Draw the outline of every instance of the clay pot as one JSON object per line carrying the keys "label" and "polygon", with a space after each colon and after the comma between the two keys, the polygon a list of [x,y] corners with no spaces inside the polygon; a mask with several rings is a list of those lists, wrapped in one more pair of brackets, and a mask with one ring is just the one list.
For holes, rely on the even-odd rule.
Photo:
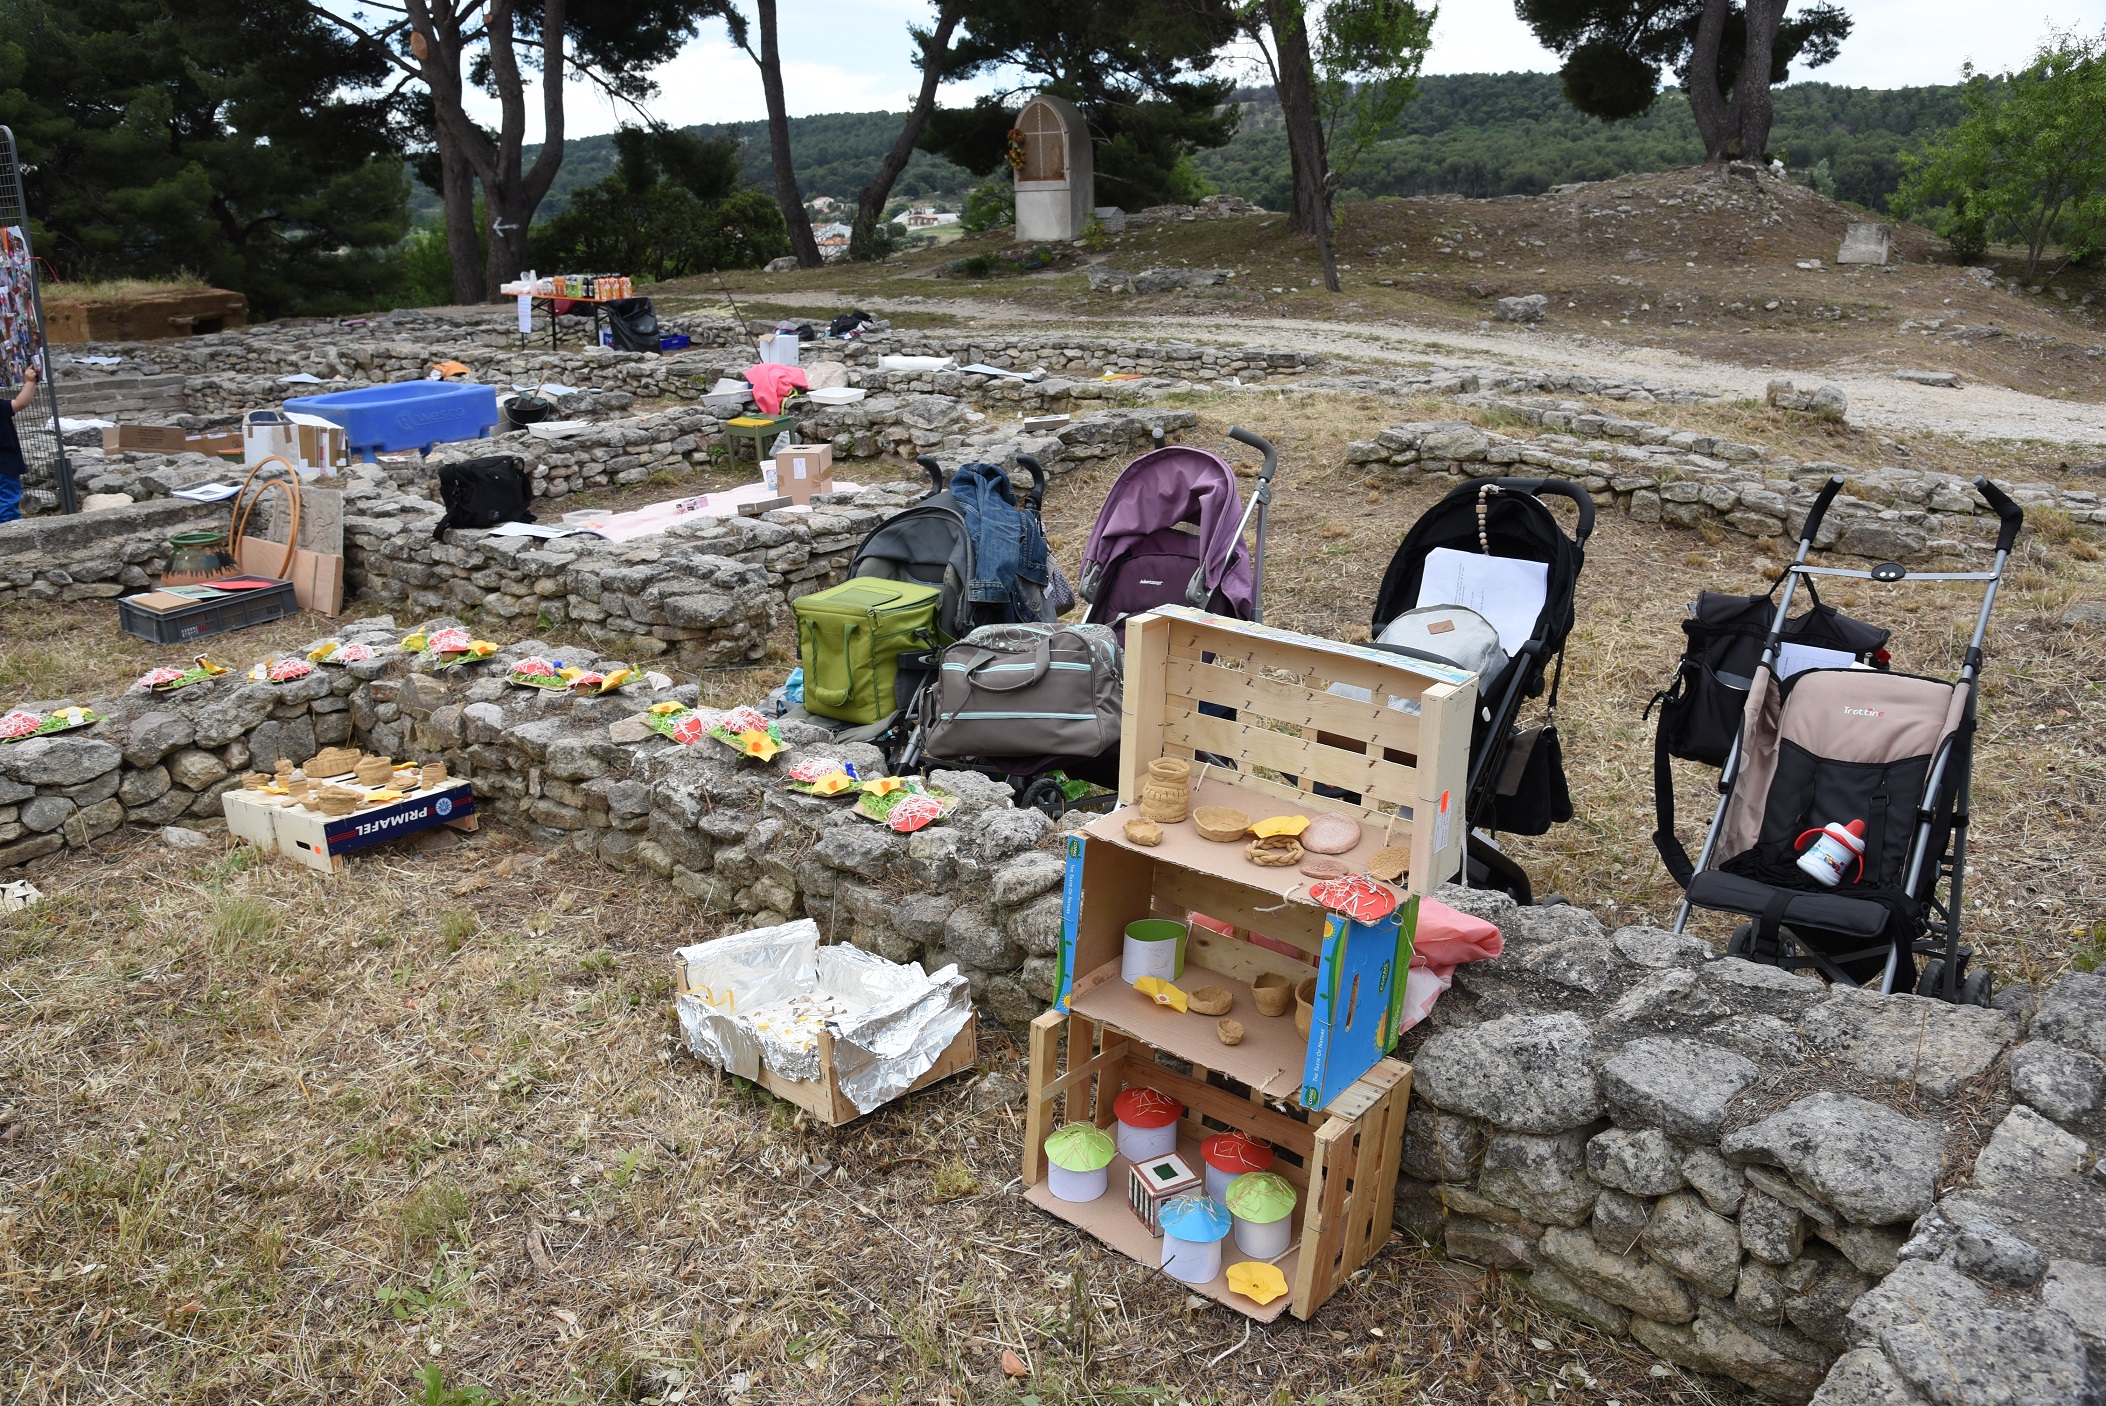
{"label": "clay pot", "polygon": [[1298,1033],[1305,1038],[1309,1036],[1313,1017],[1316,977],[1305,979],[1294,988],[1295,1012],[1295,1023]]}
{"label": "clay pot", "polygon": [[1129,843],[1142,847],[1158,847],[1162,842],[1164,832],[1161,826],[1146,818],[1136,817],[1127,821],[1123,828],[1123,835]]}
{"label": "clay pot", "polygon": [[1269,1017],[1276,1017],[1285,1013],[1293,1002],[1292,985],[1287,976],[1273,972],[1261,972],[1252,981],[1253,1000],[1260,1013]]}
{"label": "clay pot", "polygon": [[305,769],[309,775],[318,778],[339,776],[352,771],[360,759],[360,753],[354,748],[332,746],[321,749],[306,765]]}
{"label": "clay pot", "polygon": [[354,769],[354,773],[361,786],[384,786],[393,775],[394,767],[391,759],[384,757],[367,757],[360,760]]}
{"label": "clay pot", "polygon": [[242,779],[243,788],[249,790],[261,790],[271,784],[272,778],[269,774],[261,772],[248,772]]}
{"label": "clay pot", "polygon": [[1188,1009],[1199,1014],[1215,1016],[1226,1015],[1233,1006],[1233,993],[1221,987],[1209,985],[1196,988],[1188,993]]}
{"label": "clay pot", "polygon": [[1141,787],[1140,808],[1146,818],[1159,824],[1173,824],[1183,822],[1189,814],[1191,762],[1176,758],[1158,758],[1148,764],[1147,773]]}
{"label": "clay pot", "polygon": [[1217,1037],[1224,1046],[1234,1046],[1241,1043],[1245,1035],[1244,1027],[1237,1021],[1232,1019],[1222,1019],[1217,1024]]}
{"label": "clay pot", "polygon": [[1214,842],[1229,843],[1243,840],[1249,831],[1250,817],[1240,810],[1224,807],[1199,807],[1190,814],[1195,827],[1202,837]]}
{"label": "clay pot", "polygon": [[425,789],[436,789],[445,785],[449,779],[445,762],[432,762],[424,765],[419,774],[420,784]]}

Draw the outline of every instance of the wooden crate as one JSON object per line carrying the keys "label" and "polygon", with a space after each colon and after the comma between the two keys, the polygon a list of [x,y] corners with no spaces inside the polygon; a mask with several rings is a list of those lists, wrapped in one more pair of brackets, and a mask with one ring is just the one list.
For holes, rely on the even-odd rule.
{"label": "wooden crate", "polygon": [[[1216,793],[1194,804],[1273,804],[1253,814],[1269,813],[1285,800],[1304,812],[1332,811],[1359,819],[1387,845],[1410,849],[1409,890],[1420,894],[1455,876],[1461,866],[1467,827],[1463,814],[1476,676],[1450,666],[1251,624],[1180,606],[1166,606],[1127,622],[1119,800],[1122,807],[1136,805],[1149,762],[1162,757],[1192,759],[1202,751],[1237,761],[1232,787],[1251,799]],[[1312,789],[1320,783],[1345,789],[1358,800],[1319,797]],[[1368,702],[1330,692],[1334,684],[1366,692]],[[1203,711],[1202,704],[1235,711],[1232,719]]]}
{"label": "wooden crate", "polygon": [[[761,1063],[755,1083],[801,1108],[826,1125],[838,1127],[865,1115],[840,1091],[834,1056],[834,1036],[823,1029],[819,1038],[820,1073],[818,1079],[801,1081],[784,1078]],[[977,1012],[968,1015],[967,1021],[931,1067],[911,1084],[906,1092],[916,1091],[975,1067],[977,1060]],[[691,994],[683,964],[676,964],[676,984],[679,994]]]}
{"label": "wooden crate", "polygon": [[[1276,1263],[1289,1283],[1289,1294],[1264,1306],[1230,1291],[1224,1275],[1192,1290],[1260,1321],[1273,1322],[1287,1310],[1304,1321],[1386,1244],[1392,1232],[1391,1219],[1410,1084],[1409,1066],[1384,1058],[1322,1111],[1269,1107],[1260,1092],[1221,1086],[1217,1071],[1195,1064],[1189,1077],[1157,1063],[1158,1047],[1085,1017],[1049,1011],[1032,1022],[1023,1175],[1028,1201],[1146,1265],[1159,1264],[1161,1242],[1137,1217],[1123,1195],[1127,1161],[1118,1157],[1109,1169],[1111,1190],[1094,1202],[1070,1203],[1053,1196],[1046,1184],[1045,1138],[1064,1121],[1087,1121],[1106,1128],[1114,1122],[1113,1101],[1124,1087],[1149,1086],[1180,1100],[1188,1110],[1179,1125],[1179,1152],[1195,1167],[1203,1165],[1198,1146],[1204,1137],[1231,1127],[1270,1141],[1280,1154],[1274,1168],[1297,1187],[1293,1245]],[[1242,1258],[1230,1240],[1223,1245],[1223,1269]]]}

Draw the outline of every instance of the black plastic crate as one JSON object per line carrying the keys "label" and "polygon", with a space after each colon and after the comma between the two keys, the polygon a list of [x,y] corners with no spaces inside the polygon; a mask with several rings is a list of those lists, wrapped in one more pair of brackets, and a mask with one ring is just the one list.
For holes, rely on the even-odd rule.
{"label": "black plastic crate", "polygon": [[227,593],[223,600],[203,601],[182,609],[160,612],[140,608],[126,598],[117,601],[120,627],[126,632],[155,643],[178,644],[271,621],[296,613],[299,608],[292,583],[287,581],[249,590]]}

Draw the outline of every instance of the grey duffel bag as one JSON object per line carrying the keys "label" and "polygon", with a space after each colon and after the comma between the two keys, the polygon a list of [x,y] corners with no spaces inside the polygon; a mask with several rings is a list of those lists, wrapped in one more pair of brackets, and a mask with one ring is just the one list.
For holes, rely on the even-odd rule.
{"label": "grey duffel bag", "polygon": [[1122,728],[1122,651],[1109,627],[1088,624],[1024,623],[983,626],[943,651],[935,685],[924,692],[923,711],[927,756],[940,759],[1053,755],[1091,758],[1117,746]]}

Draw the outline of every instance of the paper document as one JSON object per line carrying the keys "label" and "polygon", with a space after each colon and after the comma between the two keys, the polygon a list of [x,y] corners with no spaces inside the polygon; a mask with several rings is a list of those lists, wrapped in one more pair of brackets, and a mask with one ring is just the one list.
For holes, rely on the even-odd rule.
{"label": "paper document", "polygon": [[515,521],[500,524],[488,530],[490,535],[531,537],[546,540],[576,533],[581,530],[578,526],[563,524],[544,524]]}
{"label": "paper document", "polygon": [[170,491],[172,496],[199,502],[215,502],[234,497],[240,491],[238,485],[213,482]]}
{"label": "paper document", "polygon": [[1436,548],[1427,555],[1416,606],[1464,606],[1484,617],[1498,631],[1501,647],[1511,658],[1532,636],[1547,599],[1547,563]]}
{"label": "paper document", "polygon": [[1775,673],[1781,682],[1799,672],[1817,668],[1849,668],[1857,662],[1855,654],[1845,651],[1788,642],[1780,644]]}
{"label": "paper document", "polygon": [[309,373],[299,372],[277,378],[278,383],[285,384],[322,384],[322,378]]}

